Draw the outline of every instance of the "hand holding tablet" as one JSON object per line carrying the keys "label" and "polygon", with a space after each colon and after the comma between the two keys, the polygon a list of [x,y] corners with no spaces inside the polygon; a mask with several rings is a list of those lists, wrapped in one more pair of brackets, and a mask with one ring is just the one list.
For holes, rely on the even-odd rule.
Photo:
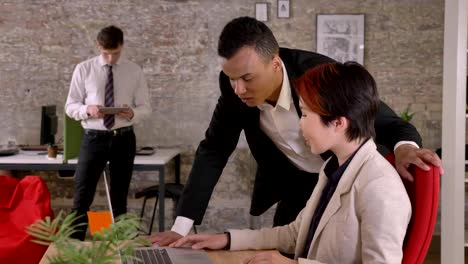
{"label": "hand holding tablet", "polygon": [[108,115],[117,114],[121,112],[125,111],[129,109],[129,107],[100,107],[99,110],[99,112],[105,115]]}

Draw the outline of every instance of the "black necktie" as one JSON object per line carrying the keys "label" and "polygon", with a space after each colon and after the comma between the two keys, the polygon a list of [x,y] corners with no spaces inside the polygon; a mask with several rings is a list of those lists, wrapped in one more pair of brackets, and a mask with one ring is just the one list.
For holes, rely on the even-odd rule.
{"label": "black necktie", "polygon": [[[113,107],[114,105],[114,94],[113,79],[112,66],[110,65],[106,65],[106,67],[108,71],[108,77],[105,86],[105,107]],[[104,118],[104,125],[107,129],[111,129],[114,125],[115,121],[115,119],[114,115],[105,115]]]}

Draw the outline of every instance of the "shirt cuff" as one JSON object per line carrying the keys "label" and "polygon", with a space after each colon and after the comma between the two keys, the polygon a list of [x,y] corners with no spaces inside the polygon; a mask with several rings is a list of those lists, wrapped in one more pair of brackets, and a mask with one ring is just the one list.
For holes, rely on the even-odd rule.
{"label": "shirt cuff", "polygon": [[81,120],[85,120],[90,118],[87,112],[87,109],[88,105],[82,105],[79,109],[79,118],[77,119]]}
{"label": "shirt cuff", "polygon": [[410,144],[418,148],[420,148],[416,142],[410,141],[399,141],[394,147],[393,151],[395,152],[396,149],[400,146],[406,144]]}
{"label": "shirt cuff", "polygon": [[186,236],[190,231],[193,225],[194,222],[195,221],[186,217],[181,216],[177,216],[174,224],[172,228],[171,227],[171,231],[175,232],[183,236]]}

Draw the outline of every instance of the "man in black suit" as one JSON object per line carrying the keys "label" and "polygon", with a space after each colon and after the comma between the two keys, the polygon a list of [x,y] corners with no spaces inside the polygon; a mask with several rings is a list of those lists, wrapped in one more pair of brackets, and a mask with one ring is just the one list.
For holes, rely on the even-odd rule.
{"label": "man in black suit", "polygon": [[[297,96],[292,88],[293,82],[307,70],[320,64],[334,61],[328,57],[312,52],[280,48],[271,30],[263,23],[248,17],[241,17],[233,20],[226,25],[220,36],[218,46],[218,54],[224,59],[219,79],[221,94],[205,137],[197,149],[192,170],[177,209],[177,219],[171,231],[156,234],[151,239],[155,245],[167,245],[188,233],[193,224],[200,224],[213,190],[231,154],[235,149],[242,129],[258,166],[253,191],[250,214],[259,215],[278,202],[273,225],[284,225],[293,221],[310,196],[318,178],[317,173],[327,156],[327,152],[318,157],[311,154],[300,133],[298,125],[301,113]],[[412,125],[400,119],[385,103],[381,102],[375,123],[376,141],[380,144],[395,152],[397,169],[402,176],[410,178],[407,168],[410,164],[429,169],[425,162],[441,165],[440,159],[432,151],[418,148],[422,145],[420,135]]]}

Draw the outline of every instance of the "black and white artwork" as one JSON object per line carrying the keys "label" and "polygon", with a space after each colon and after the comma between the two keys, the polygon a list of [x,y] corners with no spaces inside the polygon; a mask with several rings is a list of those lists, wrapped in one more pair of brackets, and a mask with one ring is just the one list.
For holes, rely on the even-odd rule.
{"label": "black and white artwork", "polygon": [[288,0],[278,0],[278,18],[289,18],[290,16],[290,1]]}
{"label": "black and white artwork", "polygon": [[351,61],[355,61],[363,65],[364,61],[364,15],[362,14],[355,15],[351,14],[347,15],[328,15],[321,14],[317,16],[317,53],[326,55],[340,62]]}

